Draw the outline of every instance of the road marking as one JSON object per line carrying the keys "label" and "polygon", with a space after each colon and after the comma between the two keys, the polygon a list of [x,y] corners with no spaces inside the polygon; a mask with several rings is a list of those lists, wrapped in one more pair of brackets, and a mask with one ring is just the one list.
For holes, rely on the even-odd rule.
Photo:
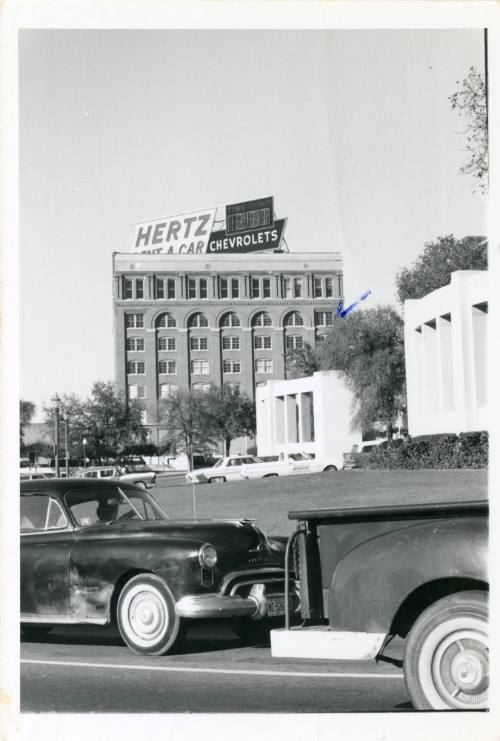
{"label": "road marking", "polygon": [[224,669],[173,666],[130,665],[59,661],[47,660],[37,660],[21,659],[21,663],[30,664],[87,668],[114,669],[120,669],[144,671],[176,672],[193,673],[221,674],[286,677],[343,678],[388,679],[402,679],[404,674],[358,673],[284,671]]}

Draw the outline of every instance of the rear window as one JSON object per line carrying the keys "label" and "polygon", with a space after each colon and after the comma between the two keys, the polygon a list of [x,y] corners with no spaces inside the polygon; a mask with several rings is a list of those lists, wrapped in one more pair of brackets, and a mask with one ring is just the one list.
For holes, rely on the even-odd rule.
{"label": "rear window", "polygon": [[21,532],[61,529],[68,526],[66,517],[58,501],[49,494],[41,494],[22,495],[20,505],[20,522]]}

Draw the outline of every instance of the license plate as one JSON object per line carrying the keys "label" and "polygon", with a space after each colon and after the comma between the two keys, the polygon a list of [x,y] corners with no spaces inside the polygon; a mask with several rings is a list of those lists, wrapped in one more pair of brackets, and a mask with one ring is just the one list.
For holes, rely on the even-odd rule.
{"label": "license plate", "polygon": [[267,599],[267,613],[268,617],[281,616],[285,614],[285,603],[284,596],[269,596]]}

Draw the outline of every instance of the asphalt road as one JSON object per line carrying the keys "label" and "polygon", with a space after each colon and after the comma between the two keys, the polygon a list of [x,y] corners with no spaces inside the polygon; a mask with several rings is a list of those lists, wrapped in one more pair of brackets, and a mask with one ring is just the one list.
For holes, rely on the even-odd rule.
{"label": "asphalt road", "polygon": [[263,645],[245,646],[224,623],[199,623],[189,630],[182,653],[160,657],[141,657],[131,652],[111,628],[85,627],[61,627],[35,642],[24,640],[21,644],[21,712],[180,713],[301,713],[351,712],[387,712],[412,710],[405,687],[401,668],[402,644],[393,644],[386,649],[386,659],[378,662],[337,662],[271,658],[270,647]]}

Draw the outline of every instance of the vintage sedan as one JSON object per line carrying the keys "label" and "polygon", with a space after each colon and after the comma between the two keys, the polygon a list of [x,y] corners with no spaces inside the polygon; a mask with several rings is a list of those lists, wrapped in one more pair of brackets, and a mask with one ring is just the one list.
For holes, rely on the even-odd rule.
{"label": "vintage sedan", "polygon": [[284,612],[284,562],[285,538],[268,538],[250,521],[171,520],[149,493],[127,482],[70,478],[21,482],[21,629],[28,633],[41,634],[57,624],[116,624],[123,639],[134,652],[158,656],[178,647],[191,620],[207,618],[229,618],[236,633],[247,636],[255,630],[257,634]]}

